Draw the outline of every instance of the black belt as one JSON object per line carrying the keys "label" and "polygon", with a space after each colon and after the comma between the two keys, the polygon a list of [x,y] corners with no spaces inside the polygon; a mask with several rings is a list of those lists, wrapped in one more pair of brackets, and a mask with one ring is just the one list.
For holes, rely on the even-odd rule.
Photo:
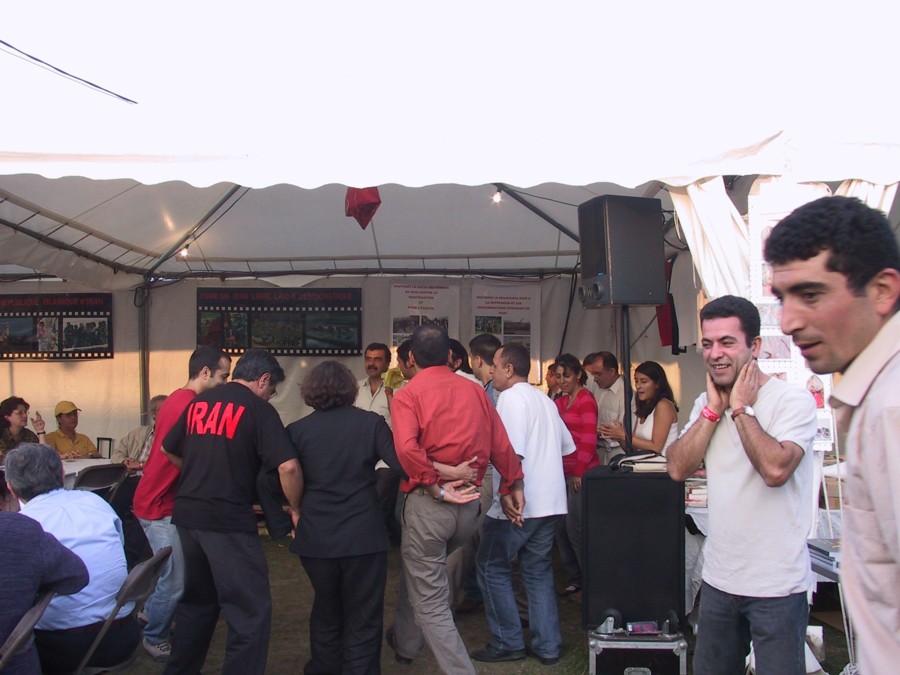
{"label": "black belt", "polygon": [[[59,629],[58,632],[75,633],[99,632],[103,626],[106,620],[90,624],[66,629]],[[133,622],[133,617],[130,612],[128,615],[114,620],[110,625],[110,629],[128,623]]]}

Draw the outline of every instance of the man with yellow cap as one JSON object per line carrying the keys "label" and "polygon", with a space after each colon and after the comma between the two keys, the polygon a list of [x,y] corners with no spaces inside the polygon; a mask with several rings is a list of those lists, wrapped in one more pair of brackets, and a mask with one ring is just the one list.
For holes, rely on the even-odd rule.
{"label": "man with yellow cap", "polygon": [[46,444],[54,448],[63,459],[88,458],[99,458],[100,455],[95,445],[86,435],[75,432],[79,419],[78,415],[80,411],[74,403],[64,400],[57,403],[54,412],[58,426],[57,430],[47,434],[46,439]]}

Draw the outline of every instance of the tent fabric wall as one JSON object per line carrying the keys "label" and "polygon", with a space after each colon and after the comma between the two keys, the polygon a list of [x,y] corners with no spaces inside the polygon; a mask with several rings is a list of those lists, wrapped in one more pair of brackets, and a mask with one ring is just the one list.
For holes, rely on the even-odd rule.
{"label": "tent fabric wall", "polygon": [[[83,411],[78,429],[91,437],[109,436],[117,439],[141,423],[138,365],[137,313],[132,292],[113,293],[114,358],[101,360],[64,362],[0,361],[0,399],[14,394],[24,398],[48,420],[58,399],[73,399]],[[155,288],[151,293],[149,394],[169,393],[187,381],[187,362],[196,340],[196,287],[228,285],[226,283],[187,281]],[[631,313],[631,331],[637,343],[631,348],[634,364],[651,358],[665,364],[683,411],[703,385],[703,365],[694,349],[674,360],[669,349],[660,347],[653,308],[634,308]],[[618,312],[612,308],[585,310],[575,300],[563,349],[580,357],[601,349],[620,353]],[[364,301],[362,342],[390,341],[390,288],[397,280],[389,277],[347,277],[316,280],[311,286],[362,287]],[[570,279],[560,278],[541,282],[541,367],[557,356],[569,301]],[[323,357],[279,357],[288,378],[272,401],[286,424],[310,412],[300,399],[299,382]],[[466,343],[472,336],[471,279],[447,279],[460,287],[460,340]],[[1,288],[3,293],[80,292],[91,290],[72,283],[48,282],[9,284]],[[362,376],[362,357],[349,357],[337,359]],[[406,278],[403,283],[430,283],[430,278]],[[264,282],[244,281],[230,285],[267,286]],[[637,338],[647,325],[649,329]]]}
{"label": "tent fabric wall", "polygon": [[712,299],[726,294],[746,296],[749,289],[749,240],[747,226],[727,193],[721,175],[682,186],[669,188],[680,224],[692,253],[707,296]]}

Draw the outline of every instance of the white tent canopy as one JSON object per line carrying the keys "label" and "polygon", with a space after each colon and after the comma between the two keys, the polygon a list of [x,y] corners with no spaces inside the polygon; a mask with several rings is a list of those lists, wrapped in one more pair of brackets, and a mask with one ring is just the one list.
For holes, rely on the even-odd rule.
{"label": "white tent canopy", "polygon": [[[601,193],[660,197],[684,219],[695,213],[689,237],[710,247],[693,255],[709,294],[747,278],[743,268],[720,274],[706,265],[746,265],[746,232],[721,183],[723,176],[779,176],[790,182],[862,180],[880,187],[900,181],[900,132],[890,98],[898,7],[864,0],[850,5],[826,2],[678,3],[517,2],[426,4],[404,1],[388,3],[156,2],[151,4],[32,2],[5,7],[0,42],[4,97],[0,151],[0,276],[57,276],[89,289],[116,291],[118,323],[115,364],[4,364],[10,389],[36,403],[90,381],[108,384],[96,406],[111,416],[105,436],[127,430],[140,410],[136,395],[122,383],[136,369],[135,319],[119,311],[132,303],[127,291],[152,278],[351,275],[377,287],[377,313],[387,312],[387,290],[371,274],[550,277],[574,269],[578,258],[576,205]],[[184,351],[193,333],[189,290],[159,289],[147,349]],[[617,328],[604,311],[587,316],[575,309],[573,352],[612,344]],[[383,203],[366,232],[343,214],[347,186],[379,186]],[[543,288],[546,336],[565,323],[567,282]],[[181,354],[150,374],[153,394],[181,384]],[[30,56],[129,99],[130,103],[35,63]],[[383,339],[382,327],[365,319],[362,339]],[[512,187],[499,205],[490,201],[499,184]],[[177,295],[178,317],[158,305]],[[170,256],[187,242],[187,260]],[[544,359],[559,341],[546,337]]]}
{"label": "white tent canopy", "polygon": [[[900,131],[890,106],[881,100],[898,8],[865,2],[852,6],[764,2],[742,7],[717,3],[611,3],[463,2],[444,7],[402,1],[374,7],[368,3],[169,3],[148,5],[35,3],[6,7],[0,45],[6,98],[0,160],[0,234],[6,263],[107,288],[134,287],[144,274],[239,273],[523,272],[527,274],[571,269],[577,259],[575,204],[599,194],[626,190],[657,197],[659,185],[686,186],[715,175],[788,175],[795,181],[861,179],[884,185],[900,180]],[[343,214],[344,186],[382,186],[383,204],[370,231],[362,234]],[[496,181],[522,187],[548,220],[514,203],[490,204]],[[185,240],[194,243],[188,263],[162,260]],[[49,65],[129,99],[132,103],[61,75]]]}

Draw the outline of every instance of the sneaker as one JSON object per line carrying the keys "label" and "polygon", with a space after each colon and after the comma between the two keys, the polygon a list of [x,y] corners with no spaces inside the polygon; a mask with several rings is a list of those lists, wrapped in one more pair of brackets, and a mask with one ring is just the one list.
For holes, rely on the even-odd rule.
{"label": "sneaker", "polygon": [[161,662],[167,661],[171,654],[171,645],[169,641],[165,641],[155,644],[149,642],[145,637],[142,642],[144,650],[156,661]]}
{"label": "sneaker", "polygon": [[567,596],[572,595],[581,591],[580,584],[570,583],[558,594],[563,597]]}

